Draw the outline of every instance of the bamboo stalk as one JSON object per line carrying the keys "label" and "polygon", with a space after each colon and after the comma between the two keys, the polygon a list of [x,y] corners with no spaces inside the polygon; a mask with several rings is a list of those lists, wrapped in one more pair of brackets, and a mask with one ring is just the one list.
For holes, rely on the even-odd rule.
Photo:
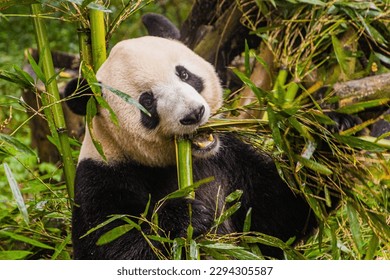
{"label": "bamboo stalk", "polygon": [[294,101],[295,98],[297,93],[298,93],[299,87],[298,83],[294,82],[292,82],[288,84],[286,93],[285,98],[285,103],[289,104]]}
{"label": "bamboo stalk", "polygon": [[[187,138],[181,137],[176,137],[175,141],[176,151],[177,172],[178,174],[178,182],[179,190],[189,186],[193,184],[192,161],[191,145],[191,141]],[[193,193],[189,195],[192,199],[196,195]]]}
{"label": "bamboo stalk", "polygon": [[105,29],[104,12],[95,9],[91,9],[89,13],[90,17],[91,33],[92,51],[93,67],[95,73],[105,61],[107,57],[106,46],[106,37],[105,39],[106,34]]}
{"label": "bamboo stalk", "polygon": [[44,106],[48,106],[50,108],[50,112],[46,111],[45,113],[47,117],[51,131],[53,137],[58,137],[59,143],[60,144],[58,148],[64,165],[64,174],[68,193],[71,203],[73,202],[74,190],[75,165],[73,161],[71,150],[68,138],[65,120],[60,101],[60,96],[57,83],[54,78],[56,75],[50,50],[46,27],[41,17],[42,9],[41,4],[31,4],[31,10],[33,15],[33,19],[40,59],[42,60],[42,66],[45,77],[45,85],[47,93],[43,93],[42,101],[46,103]]}
{"label": "bamboo stalk", "polygon": [[92,51],[92,47],[90,41],[90,30],[86,25],[82,24],[80,28],[78,30],[79,43],[80,57],[80,61],[90,66],[94,65],[93,64]]}

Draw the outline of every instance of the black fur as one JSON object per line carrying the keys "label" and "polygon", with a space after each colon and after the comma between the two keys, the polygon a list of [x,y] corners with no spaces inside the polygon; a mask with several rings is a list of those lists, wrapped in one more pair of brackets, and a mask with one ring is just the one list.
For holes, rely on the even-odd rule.
{"label": "black fur", "polygon": [[[333,112],[327,112],[326,115],[334,121],[334,125],[328,125],[327,128],[333,133],[338,133],[341,131],[343,131],[353,127],[354,126],[362,123],[362,121],[359,117],[343,113]],[[360,135],[360,132],[356,134]]]}
{"label": "black fur", "polygon": [[171,23],[168,19],[161,15],[152,13],[148,13],[150,14],[147,14],[142,17],[142,21],[146,28],[147,28],[149,35],[154,36],[178,40],[180,39],[180,32],[178,28]]}
{"label": "black fur", "polygon": [[[371,136],[378,137],[385,133],[390,132],[390,122],[384,119],[381,119],[372,125],[371,131],[370,134]],[[390,113],[390,109],[383,114],[385,115],[389,115]],[[390,139],[390,135],[389,137],[386,137],[386,139]]]}
{"label": "black fur", "polygon": [[198,76],[192,73],[183,66],[179,65],[177,66],[176,67],[176,73],[179,78],[184,82],[188,83],[190,85],[199,93],[200,93],[203,91],[204,87],[203,80]]}
{"label": "black fur", "polygon": [[75,113],[79,115],[86,115],[87,102],[93,94],[86,80],[81,78],[82,79],[75,78],[70,81],[66,86],[64,90],[64,95],[68,98],[66,102],[70,109]]}
{"label": "black fur", "polygon": [[[280,178],[272,161],[268,156],[257,152],[250,146],[237,139],[234,135],[220,135],[222,148],[217,155],[208,159],[198,159],[194,161],[194,180],[198,180],[214,176],[214,181],[200,187],[197,191],[195,200],[181,199],[168,200],[159,212],[160,226],[172,237],[185,236],[189,221],[187,203],[191,202],[193,211],[192,220],[195,236],[204,233],[212,226],[217,201],[223,202],[226,195],[238,189],[243,190],[242,207],[231,218],[230,222],[219,229],[219,233],[238,232],[242,231],[246,213],[252,207],[252,230],[261,232],[278,237],[285,241],[292,237],[300,238],[316,225],[314,217],[310,215],[310,208],[303,199],[293,193]],[[125,222],[116,221],[85,237],[80,239],[87,231],[108,219],[111,214],[125,214],[138,216],[143,212],[151,194],[151,210],[157,201],[177,189],[177,180],[176,167],[155,168],[142,166],[134,162],[124,162],[109,166],[103,163],[85,159],[80,162],[77,171],[75,197],[75,205],[73,213],[73,237],[74,255],[75,259],[155,259],[155,255],[138,230],[134,229],[107,245],[99,246],[95,244],[100,235]],[[266,256],[281,257],[281,251],[275,248],[263,246],[262,251]],[[143,223],[143,229],[147,234],[150,229]],[[218,186],[223,188],[218,198]]]}
{"label": "black fur", "polygon": [[143,126],[149,129],[153,129],[157,127],[160,121],[160,119],[157,110],[157,101],[154,97],[153,93],[151,92],[145,92],[143,93],[142,93],[139,99],[139,103],[150,113],[150,116],[141,111],[141,122]]}

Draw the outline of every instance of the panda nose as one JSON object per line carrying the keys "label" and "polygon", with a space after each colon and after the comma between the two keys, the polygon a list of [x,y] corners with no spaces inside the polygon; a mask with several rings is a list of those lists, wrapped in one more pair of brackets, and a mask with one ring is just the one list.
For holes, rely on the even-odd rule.
{"label": "panda nose", "polygon": [[184,117],[185,118],[180,119],[180,123],[183,125],[193,125],[199,123],[204,114],[205,110],[205,108],[202,104],[202,106],[194,110],[189,114]]}

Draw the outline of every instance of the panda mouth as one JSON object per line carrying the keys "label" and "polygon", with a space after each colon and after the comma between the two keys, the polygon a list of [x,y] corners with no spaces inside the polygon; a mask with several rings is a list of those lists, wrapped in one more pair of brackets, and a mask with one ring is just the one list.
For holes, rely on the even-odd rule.
{"label": "panda mouth", "polygon": [[214,155],[218,150],[219,144],[219,140],[217,136],[209,133],[201,133],[192,137],[192,151],[194,156],[197,157],[207,157],[211,155]]}

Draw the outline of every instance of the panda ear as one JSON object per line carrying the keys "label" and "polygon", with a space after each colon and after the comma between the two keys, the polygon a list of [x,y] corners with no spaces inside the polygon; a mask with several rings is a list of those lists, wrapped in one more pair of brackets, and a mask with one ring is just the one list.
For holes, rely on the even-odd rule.
{"label": "panda ear", "polygon": [[144,25],[148,31],[149,35],[154,36],[171,39],[179,40],[180,38],[180,32],[179,30],[170,20],[163,16],[158,14],[152,13],[147,13],[149,14],[145,14],[142,18],[142,21]]}
{"label": "panda ear", "polygon": [[64,90],[64,94],[66,99],[66,103],[73,113],[85,116],[87,108],[87,103],[93,94],[93,93],[86,80],[82,78],[75,78],[70,81],[66,86]]}

